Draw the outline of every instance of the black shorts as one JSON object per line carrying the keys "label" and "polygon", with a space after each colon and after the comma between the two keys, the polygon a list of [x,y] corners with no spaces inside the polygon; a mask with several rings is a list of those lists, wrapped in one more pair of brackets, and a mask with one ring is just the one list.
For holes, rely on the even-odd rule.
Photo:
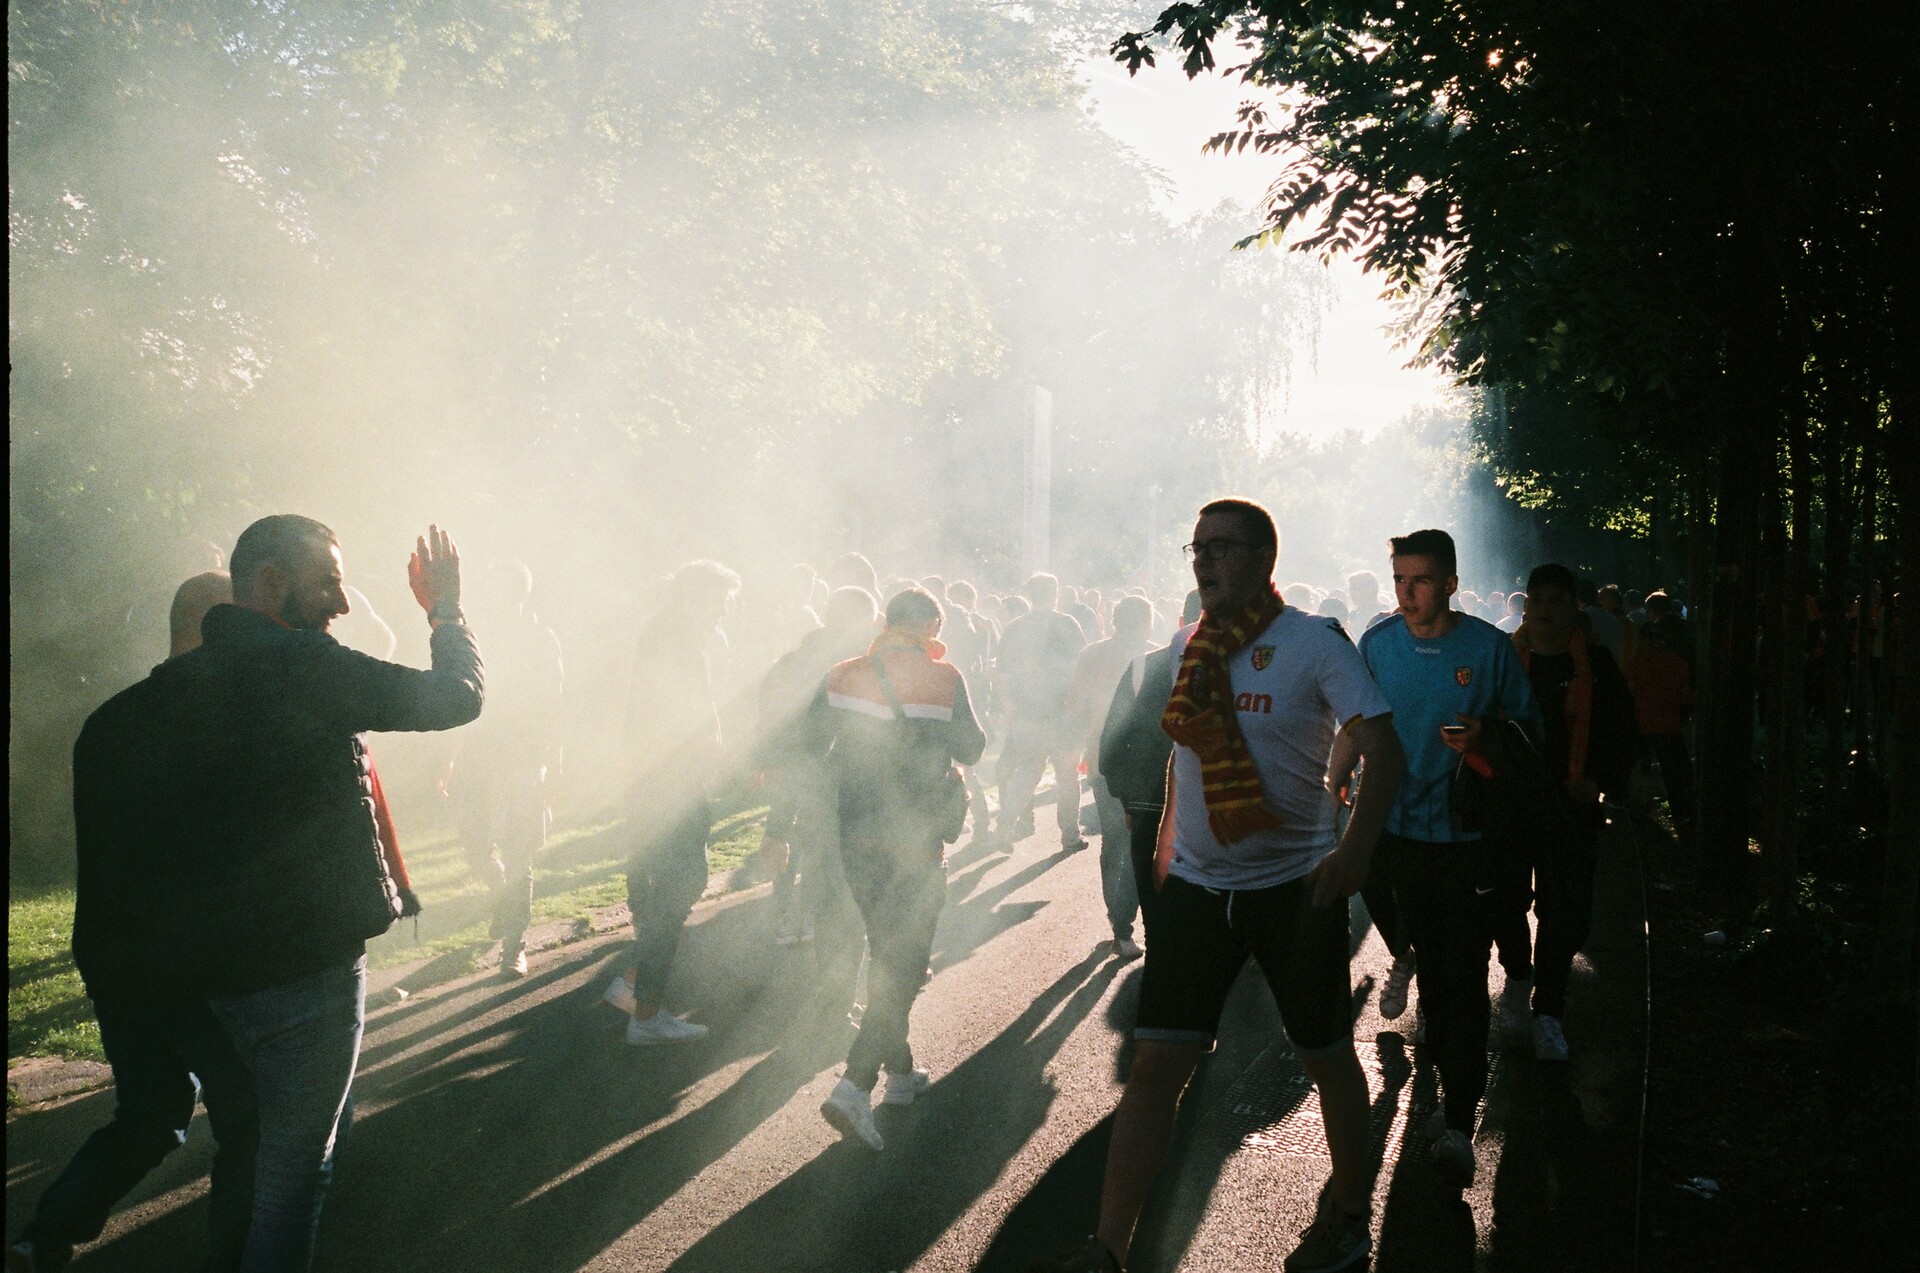
{"label": "black shorts", "polygon": [[1135,1035],[1136,1039],[1213,1045],[1226,998],[1249,956],[1258,961],[1281,1014],[1283,1029],[1298,1054],[1308,1059],[1338,1053],[1351,1039],[1348,908],[1344,900],[1329,907],[1314,907],[1305,878],[1259,890],[1215,891],[1169,875],[1159,896],[1158,928],[1151,934]]}

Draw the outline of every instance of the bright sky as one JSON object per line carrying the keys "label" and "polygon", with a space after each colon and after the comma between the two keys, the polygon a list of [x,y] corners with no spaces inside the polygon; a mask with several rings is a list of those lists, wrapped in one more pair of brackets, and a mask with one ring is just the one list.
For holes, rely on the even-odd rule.
{"label": "bright sky", "polygon": [[[1247,94],[1245,87],[1214,75],[1189,81],[1170,57],[1130,79],[1122,67],[1100,58],[1082,65],[1097,122],[1168,176],[1173,186],[1166,211],[1181,220],[1231,199],[1246,205],[1249,229],[1258,225],[1255,207],[1281,162],[1249,151],[1233,156],[1200,153],[1206,138],[1234,124],[1234,111]],[[1446,388],[1445,378],[1431,371],[1405,369],[1405,352],[1395,349],[1385,330],[1394,314],[1378,297],[1379,287],[1353,263],[1342,259],[1331,267],[1337,303],[1324,320],[1317,368],[1298,368],[1283,429],[1323,437],[1349,427],[1371,432],[1400,419],[1414,407],[1434,404]]]}

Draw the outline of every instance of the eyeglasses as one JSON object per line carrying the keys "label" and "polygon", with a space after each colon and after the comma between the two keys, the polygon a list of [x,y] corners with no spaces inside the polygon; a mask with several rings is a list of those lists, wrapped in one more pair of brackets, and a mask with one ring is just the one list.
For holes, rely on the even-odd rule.
{"label": "eyeglasses", "polygon": [[1189,562],[1208,562],[1222,559],[1235,549],[1253,547],[1247,542],[1222,538],[1186,544],[1182,549]]}

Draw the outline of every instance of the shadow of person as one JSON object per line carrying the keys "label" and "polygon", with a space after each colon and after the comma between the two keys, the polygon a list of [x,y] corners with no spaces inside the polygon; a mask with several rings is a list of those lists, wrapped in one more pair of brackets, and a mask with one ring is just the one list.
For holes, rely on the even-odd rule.
{"label": "shadow of person", "polygon": [[[1438,1083],[1430,1061],[1411,1053],[1402,1034],[1383,1030],[1375,1039],[1383,1088],[1374,1102],[1371,1120],[1371,1148],[1376,1169],[1390,1174],[1380,1212],[1374,1266],[1376,1273],[1450,1273],[1455,1270],[1471,1273],[1475,1266],[1478,1235],[1470,1204],[1461,1194],[1444,1188],[1428,1155],[1429,1142],[1424,1134],[1424,1120],[1437,1105]],[[1404,1119],[1398,1148],[1391,1162],[1385,1160],[1395,1119]]]}
{"label": "shadow of person", "polygon": [[1073,854],[1064,849],[1037,860],[975,893],[972,889],[991,867],[983,865],[972,875],[958,878],[949,884],[949,903],[942,915],[929,966],[937,972],[960,963],[993,938],[1031,918],[1049,904],[1044,900],[1005,902],[1010,895],[1038,879]]}
{"label": "shadow of person", "polygon": [[1505,1120],[1505,1137],[1493,1185],[1489,1269],[1514,1273],[1545,1268],[1562,1270],[1607,1269],[1621,1267],[1618,1234],[1595,1230],[1588,1194],[1613,1191],[1614,1156],[1601,1143],[1605,1135],[1589,1127],[1566,1065],[1521,1064],[1511,1067],[1506,1076],[1510,1111]]}
{"label": "shadow of person", "polygon": [[901,1269],[912,1263],[999,1179],[1006,1166],[1045,1121],[1057,1095],[1046,1066],[1106,992],[1117,968],[1095,954],[1077,963],[1040,994],[1012,1023],[943,1078],[910,1110],[878,1109],[877,1118],[888,1147],[878,1155],[846,1142],[836,1144],[706,1234],[671,1267],[679,1271],[756,1269],[856,1271]]}

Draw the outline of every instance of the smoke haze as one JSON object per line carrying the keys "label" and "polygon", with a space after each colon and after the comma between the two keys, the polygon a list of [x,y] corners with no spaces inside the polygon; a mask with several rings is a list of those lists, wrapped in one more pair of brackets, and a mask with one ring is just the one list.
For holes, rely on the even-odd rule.
{"label": "smoke haze", "polygon": [[[795,565],[862,550],[886,577],[939,573],[1005,592],[1023,576],[1030,391],[1044,385],[1053,400],[1050,565],[1070,583],[1185,590],[1178,550],[1201,500],[1233,490],[1271,501],[1283,531],[1281,575],[1335,586],[1351,568],[1383,568],[1385,536],[1417,524],[1455,524],[1474,572],[1512,573],[1460,520],[1499,495],[1472,477],[1462,418],[1444,415],[1316,447],[1272,433],[1291,378],[1311,363],[1330,291],[1321,267],[1282,253],[1229,253],[1246,224],[1227,213],[1174,225],[1155,207],[1155,172],[1091,123],[1070,68],[1145,11],[1130,5],[995,7],[770,2],[640,9],[611,3],[329,6],[314,14],[271,3],[110,4],[9,5],[9,147],[12,713],[10,791],[16,868],[57,871],[70,850],[64,771],[80,720],[164,654],[166,601],[181,578],[219,565],[242,526],[272,510],[311,514],[341,534],[350,581],[398,636],[397,658],[424,662],[426,637],[404,585],[404,556],[429,520],[452,529],[469,563],[524,559],[536,575],[535,607],[567,644],[573,753],[591,758],[616,746],[623,660],[667,570],[693,556],[727,561],[747,580],[730,638],[743,685],[766,644],[750,627]],[[383,638],[349,618],[339,635],[363,645]]]}

